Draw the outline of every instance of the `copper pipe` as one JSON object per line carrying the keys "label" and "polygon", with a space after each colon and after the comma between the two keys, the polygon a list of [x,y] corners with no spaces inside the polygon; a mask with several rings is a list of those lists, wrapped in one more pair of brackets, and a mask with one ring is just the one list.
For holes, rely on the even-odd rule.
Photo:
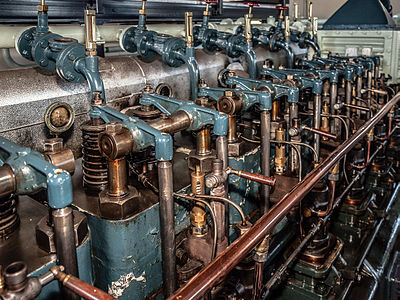
{"label": "copper pipe", "polygon": [[350,108],[352,108],[363,111],[368,112],[371,110],[367,107],[362,106],[353,104],[342,103],[343,106]]}
{"label": "copper pipe", "polygon": [[211,153],[211,138],[210,127],[207,126],[197,132],[196,139],[196,154],[199,155],[207,155]]}
{"label": "copper pipe", "polygon": [[336,140],[336,135],[317,129],[306,126],[303,126],[303,129],[307,130],[311,132],[319,135],[322,136],[335,140]]}
{"label": "copper pipe", "polygon": [[228,134],[227,139],[228,137],[228,143],[233,143],[237,141],[238,139],[237,134],[237,130],[236,126],[237,126],[236,120],[236,116],[233,115],[229,115],[228,128]]}
{"label": "copper pipe", "polygon": [[250,173],[250,172],[232,169],[233,168],[229,167],[227,169],[227,173],[230,174],[234,174],[242,178],[248,179],[256,182],[270,186],[275,186],[276,180],[276,178],[262,175],[260,174]]}
{"label": "copper pipe", "polygon": [[108,181],[109,179],[108,188],[108,194],[115,197],[122,196],[128,193],[127,180],[127,168],[126,159],[127,158],[123,157],[118,159],[112,160],[108,160]]}
{"label": "copper pipe", "polygon": [[168,299],[184,300],[193,299],[199,299],[209,290],[223,279],[225,275],[229,272],[251,251],[263,240],[266,235],[270,233],[277,224],[305,197],[318,181],[320,181],[331,169],[336,164],[375,126],[400,99],[400,93],[381,108],[381,110],[368,121],[351,137],[339,146],[320,164],[309,173],[303,181],[299,183],[274,206],[255,223],[252,228],[240,237],[226,249],[213,261],[198,273],[172,296]]}
{"label": "copper pipe", "polygon": [[176,113],[172,114],[169,116],[164,118],[160,118],[153,120],[148,121],[147,123],[154,128],[165,133],[172,134],[183,130],[188,128],[191,124],[191,121],[189,115],[183,111],[177,111]]}
{"label": "copper pipe", "polygon": [[279,111],[279,107],[280,103],[277,99],[276,101],[273,101],[272,106],[272,121],[277,121],[278,119]]}
{"label": "copper pipe", "polygon": [[263,280],[263,269],[264,262],[255,262],[254,269],[254,280],[252,296],[252,300],[256,300],[260,299],[262,286]]}
{"label": "copper pipe", "polygon": [[334,203],[335,197],[335,192],[336,182],[332,180],[329,181],[329,186],[330,196],[328,206],[326,210],[324,211],[318,211],[317,215],[320,217],[324,217],[328,215],[331,211]]}
{"label": "copper pipe", "polygon": [[92,300],[110,300],[117,299],[99,289],[83,281],[76,277],[66,273],[62,272],[60,266],[53,266],[50,271],[60,283],[67,288],[85,299]]}

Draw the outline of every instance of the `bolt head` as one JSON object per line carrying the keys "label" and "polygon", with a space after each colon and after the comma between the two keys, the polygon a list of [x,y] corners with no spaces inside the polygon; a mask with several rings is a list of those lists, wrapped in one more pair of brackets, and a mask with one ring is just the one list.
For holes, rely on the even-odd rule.
{"label": "bolt head", "polygon": [[226,90],[224,93],[224,95],[228,97],[232,97],[233,95],[233,91],[229,90]]}
{"label": "bolt head", "polygon": [[62,138],[51,138],[53,139],[49,139],[45,140],[44,145],[44,151],[47,152],[52,152],[54,153],[59,152],[63,150],[63,142]]}
{"label": "bolt head", "polygon": [[117,133],[121,131],[122,129],[122,123],[118,122],[111,122],[106,124],[106,132],[109,133]]}

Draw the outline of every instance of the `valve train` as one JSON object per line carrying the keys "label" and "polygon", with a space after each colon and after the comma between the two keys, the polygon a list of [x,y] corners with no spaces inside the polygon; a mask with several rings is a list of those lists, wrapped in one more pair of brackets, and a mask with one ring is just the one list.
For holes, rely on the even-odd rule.
{"label": "valve train", "polygon": [[24,28],[15,38],[15,49],[34,67],[1,71],[0,198],[0,299],[290,299],[398,299],[400,274],[399,238],[400,220],[400,86],[381,70],[386,58],[377,55],[349,56],[333,53],[323,56],[318,43],[318,23],[309,10],[309,18],[295,22],[305,25],[303,31],[293,26],[283,5],[277,21],[267,27],[253,23],[253,3],[242,24],[232,30],[221,30],[210,21],[212,3],[207,1],[202,21],[194,26],[192,12],[185,12],[184,37],[168,35],[151,29],[154,24],[147,24],[145,0],[140,8],[138,25],[126,26],[115,35],[121,54],[100,58],[95,9],[84,10],[84,43],[47,25],[51,10],[44,0],[37,6],[37,25]]}

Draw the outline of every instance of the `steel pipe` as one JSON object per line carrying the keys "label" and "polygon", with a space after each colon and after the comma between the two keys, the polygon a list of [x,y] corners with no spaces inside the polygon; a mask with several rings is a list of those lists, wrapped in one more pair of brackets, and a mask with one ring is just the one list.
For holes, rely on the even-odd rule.
{"label": "steel pipe", "polygon": [[160,222],[162,252],[162,265],[164,288],[164,293],[166,297],[172,295],[176,288],[176,256],[175,233],[174,207],[173,190],[173,184],[172,163],[169,161],[158,161],[159,198]]}
{"label": "steel pipe", "polygon": [[[79,277],[76,249],[74,226],[73,217],[73,212],[71,207],[67,207],[65,208],[57,209],[52,211],[52,219],[54,227],[56,250],[57,258],[59,263],[65,267],[65,271],[70,274],[76,277]],[[74,300],[78,300],[81,298],[79,296],[67,288],[62,286],[62,291],[64,299]]]}
{"label": "steel pipe", "polygon": [[[270,148],[271,142],[270,144],[271,134],[271,114],[267,111],[262,111],[260,116],[261,136],[261,173],[266,176],[270,176]],[[266,185],[261,185],[261,194],[264,200],[264,212],[267,212],[269,209],[269,205],[270,187]]]}
{"label": "steel pipe", "polygon": [[252,228],[240,237],[233,243],[212,262],[191,279],[187,284],[182,287],[172,296],[168,299],[184,300],[191,299],[199,299],[216,284],[220,282],[250,251],[256,247],[289,212],[294,207],[303,199],[319,180],[321,180],[331,169],[336,164],[379,122],[400,99],[400,93],[394,97],[372,118],[368,121],[351,137],[334,150],[324,161],[309,173],[303,181],[299,183],[274,206],[269,212],[265,214],[254,224]]}

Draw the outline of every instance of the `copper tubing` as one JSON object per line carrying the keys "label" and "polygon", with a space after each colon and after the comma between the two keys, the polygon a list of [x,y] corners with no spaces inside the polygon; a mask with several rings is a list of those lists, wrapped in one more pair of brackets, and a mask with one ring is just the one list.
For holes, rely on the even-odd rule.
{"label": "copper tubing", "polygon": [[115,197],[123,196],[128,193],[127,178],[127,168],[126,159],[127,158],[123,157],[118,159],[108,161],[108,181],[109,179],[108,186],[108,195]]}
{"label": "copper tubing", "polygon": [[331,211],[334,203],[335,197],[335,192],[336,182],[332,180],[329,181],[329,186],[330,196],[327,209],[324,211],[318,211],[317,215],[320,217],[324,217],[328,215]]}
{"label": "copper tubing", "polygon": [[16,183],[14,174],[10,166],[6,165],[1,166],[0,169],[0,198],[3,198],[8,196],[15,192],[16,187]]}
{"label": "copper tubing", "polygon": [[255,262],[254,269],[254,279],[252,295],[252,300],[256,300],[260,299],[262,286],[263,280],[263,269],[264,262]]}
{"label": "copper tubing", "polygon": [[233,243],[213,261],[198,273],[172,296],[168,299],[184,300],[193,299],[199,299],[215,285],[221,281],[239,262],[263,240],[266,235],[270,233],[273,229],[310,191],[331,169],[336,164],[377,124],[400,99],[400,92],[386,104],[382,108],[376,115],[369,120],[351,137],[340,145],[320,164],[309,173],[303,181],[299,183],[274,206],[255,223],[252,228],[240,237]]}
{"label": "copper tubing", "polygon": [[49,270],[59,282],[64,286],[76,294],[85,299],[92,300],[110,300],[117,299],[99,289],[83,281],[76,277],[69,274],[68,275],[60,270],[60,266],[54,266]]}
{"label": "copper tubing", "polygon": [[368,112],[371,110],[367,107],[366,107],[358,105],[343,103],[341,104],[344,106],[350,108],[356,109],[362,111]]}
{"label": "copper tubing", "polygon": [[320,130],[306,126],[303,126],[303,129],[310,131],[310,132],[318,134],[318,135],[326,137],[331,139],[336,140],[336,135],[332,134],[331,133]]}
{"label": "copper tubing", "polygon": [[173,134],[188,128],[191,124],[191,121],[189,115],[183,111],[177,111],[177,112],[165,118],[160,118],[153,120],[148,121],[147,123],[152,127],[162,132],[170,134]]}
{"label": "copper tubing", "polygon": [[249,172],[232,169],[233,168],[229,167],[227,169],[227,173],[230,174],[234,174],[242,178],[248,179],[259,183],[262,184],[267,185],[272,187],[275,186],[276,180],[274,177],[265,176],[260,174],[251,173]]}
{"label": "copper tubing", "polygon": [[237,129],[236,116],[232,115],[229,115],[228,128],[228,143],[232,143],[237,142],[238,139],[237,134]]}
{"label": "copper tubing", "polygon": [[196,139],[196,154],[199,155],[207,155],[211,153],[211,136],[210,127],[207,126],[197,132]]}

